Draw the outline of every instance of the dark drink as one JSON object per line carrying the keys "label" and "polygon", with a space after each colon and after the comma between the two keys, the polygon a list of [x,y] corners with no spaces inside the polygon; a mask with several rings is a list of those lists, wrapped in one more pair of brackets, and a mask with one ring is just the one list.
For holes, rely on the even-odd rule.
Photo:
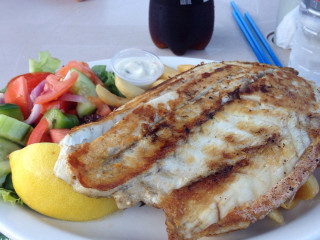
{"label": "dark drink", "polygon": [[175,55],[183,55],[189,48],[199,50],[204,49],[209,42],[212,36],[214,25],[214,0],[150,0],[149,11],[149,28],[152,40],[158,48],[169,48]]}

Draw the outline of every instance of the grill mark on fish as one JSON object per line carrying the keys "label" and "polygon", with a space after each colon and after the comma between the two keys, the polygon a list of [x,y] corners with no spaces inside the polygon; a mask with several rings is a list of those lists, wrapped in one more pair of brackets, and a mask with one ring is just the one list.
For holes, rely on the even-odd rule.
{"label": "grill mark on fish", "polygon": [[[109,184],[104,185],[100,184],[95,186],[86,186],[84,182],[81,181],[82,180],[81,175],[77,176],[84,186],[89,187],[93,187],[97,188],[101,190],[107,190],[113,188],[126,182],[133,177],[141,173],[150,168],[151,165],[156,161],[163,158],[175,149],[179,140],[186,140],[192,128],[196,126],[201,125],[213,116],[217,108],[212,108],[215,110],[212,112],[209,111],[213,109],[207,109],[203,112],[199,114],[197,118],[190,120],[187,122],[180,121],[179,124],[174,120],[174,117],[170,116],[166,119],[155,125],[153,129],[147,132],[143,136],[143,138],[151,139],[152,143],[159,146],[159,148],[153,150],[153,155],[150,157],[144,157],[145,165],[141,166],[141,168],[128,174],[123,175],[123,177],[120,181]],[[117,159],[116,163],[121,160],[123,156],[124,151],[130,150],[136,147],[138,144],[135,142],[127,147],[127,148],[119,152],[115,155],[109,157],[110,162],[114,161],[111,159]],[[161,139],[158,134],[164,127],[168,127],[171,134],[170,138]],[[82,168],[84,165],[77,165],[78,160],[74,161],[73,154],[70,158],[70,163],[78,168]],[[85,151],[79,148],[80,154],[83,155],[89,152],[85,144],[84,147]],[[111,172],[105,171],[108,176]],[[197,104],[201,104],[199,100]],[[188,128],[188,131],[184,130]]]}
{"label": "grill mark on fish", "polygon": [[[197,172],[198,174],[193,175],[189,174],[188,179],[190,180],[185,180],[178,185],[172,184],[169,186],[163,184],[167,189],[165,193],[160,189],[156,189],[159,193],[147,199],[145,197],[153,194],[150,192],[145,194],[140,192],[139,188],[135,187],[133,192],[125,188],[125,190],[119,188],[116,193],[115,197],[119,196],[123,199],[139,199],[143,198],[149,204],[153,205],[160,201],[162,197],[165,197],[172,188],[178,188],[188,183],[191,179],[194,181],[200,177],[204,177],[203,172],[207,170],[207,174],[211,174],[226,163],[226,161],[230,164],[231,158],[233,164],[244,159],[249,151],[253,149],[259,149],[269,142],[278,142],[274,140],[280,136],[271,132],[266,134],[264,138],[260,139],[261,142],[257,142],[259,135],[249,135],[245,140],[255,140],[251,143],[253,147],[242,147],[244,144],[238,141],[233,141],[234,147],[229,146],[230,152],[212,152],[201,150],[207,156],[215,156],[207,159],[203,159],[203,164],[207,163],[206,168],[200,167],[201,171]],[[148,177],[150,174],[143,174],[135,179],[138,183],[139,181],[146,182],[154,182],[157,180]],[[207,130],[202,130],[202,125],[195,129],[193,129],[192,133],[189,137],[189,140],[194,141],[192,135],[207,132]],[[159,164],[153,168],[157,169],[155,172],[151,171],[151,176],[156,173],[161,173],[162,177],[166,175],[166,173],[161,165]],[[177,181],[181,181],[180,177],[186,177],[178,174],[181,174],[173,171],[169,176],[171,177],[173,182]],[[173,156],[162,160],[161,163],[167,162],[173,164],[175,155],[175,153]],[[215,118],[213,122],[205,128],[208,129],[213,129],[213,133],[217,127],[215,129],[214,125],[217,119]],[[179,163],[182,167],[189,164],[188,161],[183,161],[181,158]],[[129,182],[122,186],[135,186],[134,182]],[[240,102],[235,102],[235,104],[240,104],[232,108],[237,108],[244,105]],[[179,147],[175,150],[181,152],[187,150]],[[151,186],[150,184],[145,189],[153,189],[157,186]],[[118,207],[127,207],[126,205],[122,205],[118,202]],[[219,138],[224,139],[224,134]],[[135,204],[135,200],[130,203]],[[125,204],[131,200],[125,201]],[[225,108],[221,111],[225,112]],[[208,132],[209,136],[212,132]],[[278,120],[273,121],[278,123]],[[247,141],[247,146],[250,144]],[[227,119],[223,120],[227,122]],[[279,129],[275,130],[279,132]],[[161,195],[160,199],[158,195]]]}
{"label": "grill mark on fish", "polygon": [[[146,133],[143,137],[149,139],[150,136],[151,140],[155,146],[157,142],[160,149],[153,149],[153,156],[149,157],[144,157],[146,164],[144,165],[137,171],[132,172],[132,174],[126,174],[121,180],[117,182],[113,182],[112,185],[101,185],[93,186],[102,190],[107,190],[115,187],[119,185],[124,183],[136,175],[140,174],[146,170],[156,161],[165,157],[170,153],[175,150],[178,141],[186,141],[188,134],[186,134],[185,128],[189,129],[189,133],[194,127],[201,125],[210,119],[212,119],[215,112],[218,111],[221,106],[217,103],[217,106],[212,106],[212,109],[207,109],[203,112],[199,113],[197,117],[193,119],[185,119],[186,121],[181,120],[177,123],[172,116],[175,114],[170,115],[165,119],[159,123],[155,125],[154,129]],[[171,133],[170,138],[159,139],[158,134],[164,127],[168,127]],[[117,159],[117,162],[122,159],[124,151],[120,151],[116,156],[111,156],[109,160],[112,162],[112,159]],[[235,91],[228,94],[230,97],[230,101],[234,100],[233,98],[239,97],[239,91],[237,88]],[[129,150],[137,146],[137,143],[134,143],[124,150]],[[201,105],[204,103],[198,99],[195,104]],[[106,175],[111,173],[106,170],[105,171]],[[205,100],[205,98],[201,100]]]}
{"label": "grill mark on fish", "polygon": [[[227,165],[221,166],[217,172],[209,176],[191,184],[187,186],[173,191],[160,205],[166,213],[168,212],[167,216],[167,220],[166,224],[169,226],[174,227],[187,224],[180,221],[184,215],[184,211],[188,210],[189,206],[200,204],[198,203],[204,204],[203,199],[203,192],[210,192],[210,190],[215,189],[215,194],[218,194],[224,190],[223,188],[218,189],[221,184],[231,183],[234,179],[233,175],[241,168],[245,167],[249,165],[248,159],[244,159],[233,165]],[[217,221],[220,221],[222,218],[219,207],[218,209],[217,207],[218,213]],[[198,228],[201,223],[199,223],[195,225],[194,224],[193,228]],[[171,217],[174,216],[174,219]],[[179,220],[179,223],[176,222]]]}
{"label": "grill mark on fish", "polygon": [[[233,208],[224,216],[221,215],[221,207],[217,207],[219,217],[207,227],[203,228],[202,223],[197,221],[192,225],[193,218],[188,218],[188,216],[192,217],[192,214],[202,209],[207,209],[209,205],[216,201],[218,196],[229,188],[236,181],[239,174],[243,174],[244,169],[247,173],[250,169],[256,169],[253,162],[250,157],[233,166],[226,166],[213,175],[204,178],[188,186],[173,191],[171,195],[162,202],[159,207],[165,210],[166,218],[166,222],[168,230],[169,239],[196,239],[202,236],[207,236],[209,232],[220,234],[225,231],[228,232],[231,225],[236,224],[236,229],[240,229],[246,227],[250,222],[254,222],[271,211],[273,209],[278,207],[284,201],[292,196],[306,179],[307,173],[312,171],[315,167],[316,157],[320,152],[320,144],[318,139],[315,144],[308,147],[302,156],[302,160],[293,169],[288,176],[269,191],[262,194],[252,201],[242,203]],[[267,149],[273,143],[269,143],[264,149]],[[225,202],[227,199],[221,199],[217,201]],[[242,222],[245,227],[240,227]],[[252,155],[257,154],[253,150]],[[274,191],[277,195],[271,195]],[[237,195],[235,193],[229,197]],[[259,149],[260,152],[265,150]]]}
{"label": "grill mark on fish", "polygon": [[[133,177],[143,172],[151,167],[153,163],[161,157],[165,157],[168,153],[175,149],[176,143],[179,139],[185,139],[185,134],[181,133],[180,129],[176,129],[172,133],[176,133],[175,140],[169,141],[165,144],[160,144],[160,149],[153,149],[154,157],[144,157],[143,165],[140,158],[139,161],[140,171],[136,167],[133,172],[129,169],[124,167],[124,165],[121,165],[122,178],[111,184],[108,183],[104,185],[100,183],[96,185],[89,184],[86,180],[88,177],[92,179],[92,175],[88,174],[88,171],[84,169],[84,174],[78,171],[77,177],[83,186],[97,188],[100,190],[108,190],[124,183]],[[185,98],[190,101],[182,105],[182,107],[177,107],[176,111],[194,103],[200,105],[199,103],[206,99],[205,97],[213,90],[218,91],[218,89],[210,88],[203,91],[199,94],[195,94],[198,89],[198,85],[205,80],[201,78],[196,82],[198,83],[192,82],[187,83],[178,91],[179,98]],[[200,116],[193,121],[189,121],[190,128],[186,125],[190,130],[194,126],[201,124],[209,118],[213,117],[216,108],[220,106],[219,101],[216,100],[216,105],[213,112],[211,109],[206,109],[203,113],[199,112]],[[78,154],[78,149],[71,154],[69,162],[72,169],[81,169],[83,165],[78,164],[80,154]],[[226,92],[225,100],[224,104],[235,97],[239,97],[239,87],[231,92]],[[148,137],[148,133],[143,131],[139,134],[142,138],[132,138],[132,141],[138,141],[144,137]],[[141,114],[146,112],[141,107],[135,110],[134,110],[132,114],[136,114],[143,115]],[[130,145],[125,145],[124,150],[130,150],[130,148],[138,145],[134,144],[128,144]],[[149,115],[144,114],[145,121],[149,122],[148,118],[153,120],[153,117],[149,117]],[[81,148],[87,148],[89,144],[84,144]],[[235,82],[242,80],[243,78],[238,79],[234,78]],[[153,109],[149,109],[148,113],[154,111]],[[224,75],[229,75],[229,73],[225,71]],[[177,125],[175,121],[170,125]],[[230,69],[230,66],[226,66],[225,69]],[[107,175],[115,177],[112,173]],[[125,119],[130,117],[130,113]],[[121,152],[120,148],[117,154]],[[215,81],[215,79],[211,79],[211,81]],[[102,178],[100,174],[98,178]],[[82,156],[83,151],[80,151]],[[100,163],[101,165],[103,160],[102,159]],[[119,172],[116,167],[116,172]]]}

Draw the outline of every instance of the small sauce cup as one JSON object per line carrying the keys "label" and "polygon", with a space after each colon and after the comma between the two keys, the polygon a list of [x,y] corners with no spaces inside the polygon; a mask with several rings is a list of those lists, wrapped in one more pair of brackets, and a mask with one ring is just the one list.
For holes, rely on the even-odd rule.
{"label": "small sauce cup", "polygon": [[159,57],[152,53],[141,49],[130,48],[121,51],[114,56],[111,60],[111,65],[112,69],[117,76],[126,81],[136,86],[144,89],[148,89],[148,87],[160,77],[163,72],[164,67]]}

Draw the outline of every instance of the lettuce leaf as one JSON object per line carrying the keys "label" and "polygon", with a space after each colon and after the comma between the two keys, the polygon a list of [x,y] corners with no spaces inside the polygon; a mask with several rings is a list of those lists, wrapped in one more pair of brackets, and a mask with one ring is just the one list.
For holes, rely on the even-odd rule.
{"label": "lettuce leaf", "polygon": [[93,72],[97,75],[104,84],[107,89],[112,93],[118,96],[122,97],[126,98],[125,97],[118,89],[115,84],[115,76],[113,72],[110,72],[106,70],[106,66],[104,65],[96,65],[91,68]]}
{"label": "lettuce leaf", "polygon": [[29,70],[31,73],[34,72],[48,72],[55,73],[58,68],[59,68],[60,64],[60,60],[56,58],[53,58],[49,52],[47,51],[40,51],[38,55],[39,57],[39,61],[38,61],[34,59],[29,59]]}
{"label": "lettuce leaf", "polygon": [[12,205],[17,204],[23,205],[23,203],[21,199],[14,191],[2,188],[0,188],[0,199],[1,197],[4,201],[5,202],[10,202]]}
{"label": "lettuce leaf", "polygon": [[[16,193],[13,186],[12,179],[12,174],[10,173],[6,176],[5,177],[5,181],[1,184],[0,185],[0,201],[2,200],[5,202],[10,202],[12,205],[17,204],[23,205],[23,201],[21,199]],[[2,176],[1,180],[3,178]]]}

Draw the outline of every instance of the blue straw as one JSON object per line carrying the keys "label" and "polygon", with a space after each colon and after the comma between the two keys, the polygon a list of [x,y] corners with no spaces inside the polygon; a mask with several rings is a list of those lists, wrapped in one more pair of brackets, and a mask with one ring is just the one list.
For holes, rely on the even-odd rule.
{"label": "blue straw", "polygon": [[[254,52],[258,59],[260,63],[264,63],[271,64],[271,62],[268,57],[263,50],[259,44],[259,43],[255,37],[252,33],[248,25],[245,20],[242,16],[237,6],[234,2],[235,1],[231,1],[231,4],[234,10],[232,14],[245,36]],[[234,13],[235,11],[235,15]]]}
{"label": "blue straw", "polygon": [[238,24],[239,27],[243,33],[252,49],[255,54],[257,58],[260,63],[264,63],[264,60],[260,53],[256,47],[254,43],[247,32],[245,28],[241,22],[237,14],[233,10],[232,14],[234,18]]}
{"label": "blue straw", "polygon": [[248,12],[247,12],[244,14],[246,18],[255,32],[256,34],[259,38],[265,48],[273,61],[277,66],[282,67],[282,65],[279,60],[276,56],[267,42],[254,22],[252,18]]}

